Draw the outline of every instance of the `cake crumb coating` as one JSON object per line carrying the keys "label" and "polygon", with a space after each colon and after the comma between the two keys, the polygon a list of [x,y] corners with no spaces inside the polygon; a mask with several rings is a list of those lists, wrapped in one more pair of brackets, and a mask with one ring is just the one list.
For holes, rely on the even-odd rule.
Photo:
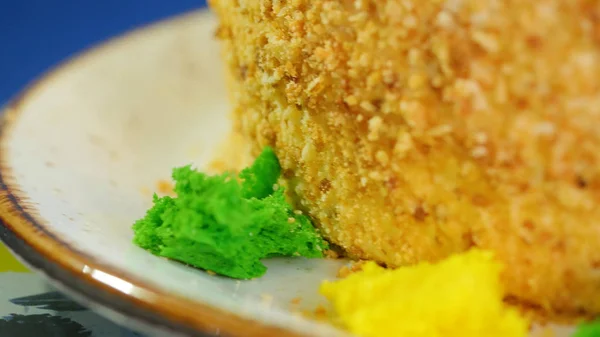
{"label": "cake crumb coating", "polygon": [[534,0],[530,1],[458,0],[417,1],[413,0],[210,0],[221,23],[216,34],[222,44],[237,129],[252,143],[255,154],[267,144],[275,149],[291,192],[299,207],[316,221],[324,235],[354,258],[371,259],[395,268],[424,261],[434,262],[476,246],[491,251],[507,267],[501,276],[509,296],[551,312],[600,313],[600,133],[596,130],[600,124],[600,0]]}

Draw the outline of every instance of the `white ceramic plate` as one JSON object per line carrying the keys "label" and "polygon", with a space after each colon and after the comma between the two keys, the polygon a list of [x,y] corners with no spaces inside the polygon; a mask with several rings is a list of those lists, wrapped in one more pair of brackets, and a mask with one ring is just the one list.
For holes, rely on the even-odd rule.
{"label": "white ceramic plate", "polygon": [[[166,330],[187,335],[216,334],[231,336],[335,336],[343,333],[327,325],[301,318],[293,311],[313,309],[324,302],[316,290],[323,279],[333,279],[342,262],[329,260],[273,259],[266,262],[269,268],[267,275],[257,280],[241,282],[216,276],[153,256],[132,244],[131,224],[142,216],[150,205],[151,196],[141,191],[152,189],[159,179],[169,178],[171,167],[193,163],[201,167],[207,163],[229,131],[228,108],[217,44],[212,39],[216,21],[207,12],[198,12],[147,28],[111,42],[65,64],[36,83],[6,108],[0,139],[0,199],[1,237],[20,258],[74,296],[113,318],[119,317],[160,336]],[[291,300],[296,297],[303,298],[300,305],[292,305]]]}

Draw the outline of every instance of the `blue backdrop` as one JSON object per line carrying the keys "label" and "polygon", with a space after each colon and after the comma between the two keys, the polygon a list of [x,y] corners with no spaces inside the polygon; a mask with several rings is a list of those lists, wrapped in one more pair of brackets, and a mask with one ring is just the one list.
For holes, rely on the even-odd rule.
{"label": "blue backdrop", "polygon": [[0,0],[0,105],[17,93],[31,81],[65,59],[80,51],[109,38],[140,26],[174,15],[205,6],[205,1],[201,0]]}

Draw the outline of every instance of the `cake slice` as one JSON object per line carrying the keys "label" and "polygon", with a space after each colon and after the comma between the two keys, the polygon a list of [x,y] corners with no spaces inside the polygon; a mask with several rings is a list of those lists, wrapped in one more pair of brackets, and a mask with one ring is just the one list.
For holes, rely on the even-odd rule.
{"label": "cake slice", "polygon": [[502,277],[509,296],[553,312],[600,314],[600,132],[596,131],[600,123],[600,2],[592,0],[534,0],[530,1],[442,0],[438,1],[210,0],[221,22],[217,34],[222,42],[237,128],[252,145],[256,155],[265,146],[274,147],[294,201],[313,218],[327,239],[343,248],[350,257],[374,260],[391,267],[438,260],[473,247],[490,250],[507,266]]}

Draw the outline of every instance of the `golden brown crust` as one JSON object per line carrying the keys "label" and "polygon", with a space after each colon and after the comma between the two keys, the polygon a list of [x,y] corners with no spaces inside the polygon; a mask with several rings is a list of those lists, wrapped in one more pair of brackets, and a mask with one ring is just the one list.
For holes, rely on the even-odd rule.
{"label": "golden brown crust", "polygon": [[426,1],[406,0],[354,1],[302,0],[211,0],[222,23],[218,35],[223,42],[238,128],[253,142],[255,151],[268,144],[274,146],[299,205],[317,220],[324,234],[354,257],[378,260],[393,267],[425,260],[434,261],[472,246],[492,249],[508,267],[503,275],[509,294],[553,311],[600,313],[600,134],[596,129],[600,123],[600,0],[540,0],[530,1],[454,0]]}

